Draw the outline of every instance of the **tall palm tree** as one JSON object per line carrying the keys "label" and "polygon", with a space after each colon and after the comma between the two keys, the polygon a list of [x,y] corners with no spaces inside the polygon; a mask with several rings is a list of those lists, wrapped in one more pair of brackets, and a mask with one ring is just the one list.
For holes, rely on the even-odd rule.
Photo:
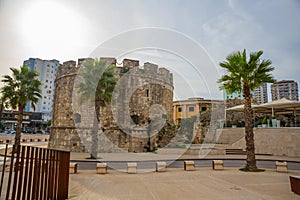
{"label": "tall palm tree", "polygon": [[4,125],[2,123],[2,115],[4,108],[4,104],[2,98],[0,98],[0,129],[3,129]]}
{"label": "tall palm tree", "polygon": [[270,73],[274,70],[271,60],[263,60],[260,58],[264,51],[252,52],[247,60],[246,49],[242,52],[235,52],[227,56],[226,60],[220,63],[220,66],[225,70],[226,74],[221,77],[218,82],[222,84],[220,88],[230,93],[237,92],[243,92],[244,102],[245,133],[246,147],[246,152],[247,156],[245,169],[248,170],[253,171],[257,170],[255,155],[255,149],[253,129],[253,114],[251,104],[251,91],[258,87],[264,83],[272,83],[276,81]]}
{"label": "tall palm tree", "polygon": [[28,101],[32,101],[31,102],[33,106],[41,97],[41,88],[40,90],[41,82],[36,78],[39,74],[35,71],[30,71],[27,66],[21,66],[20,69],[10,68],[12,72],[12,76],[4,75],[2,81],[4,85],[1,89],[3,103],[5,103],[5,105],[18,110],[17,128],[16,129],[15,142],[16,152],[19,148],[20,144],[21,132],[23,117],[23,112]]}
{"label": "tall palm tree", "polygon": [[80,103],[82,104],[83,101],[90,101],[94,102],[95,108],[95,113],[93,119],[92,139],[91,152],[91,158],[97,158],[98,138],[98,125],[100,121],[100,117],[101,109],[107,106],[107,104],[111,102],[112,94],[117,81],[114,70],[115,66],[111,65],[106,59],[95,60],[89,59],[84,64],[83,68],[79,74],[81,81],[77,87],[80,94]]}

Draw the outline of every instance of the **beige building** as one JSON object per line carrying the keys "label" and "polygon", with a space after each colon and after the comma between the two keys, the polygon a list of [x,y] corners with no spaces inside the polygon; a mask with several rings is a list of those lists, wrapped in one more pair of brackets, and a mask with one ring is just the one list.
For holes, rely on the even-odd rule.
{"label": "beige building", "polygon": [[173,119],[175,124],[178,125],[179,121],[184,118],[189,118],[193,116],[195,116],[199,113],[204,112],[210,109],[212,104],[215,103],[219,103],[224,101],[220,100],[209,100],[202,98],[188,98],[187,100],[183,100],[173,101]]}

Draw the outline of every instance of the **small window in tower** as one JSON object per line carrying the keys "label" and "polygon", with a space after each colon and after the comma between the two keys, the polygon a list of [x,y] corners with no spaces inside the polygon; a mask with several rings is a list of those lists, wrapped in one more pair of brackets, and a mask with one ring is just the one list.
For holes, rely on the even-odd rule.
{"label": "small window in tower", "polygon": [[182,108],[180,107],[178,107],[178,112],[182,112]]}
{"label": "small window in tower", "polygon": [[81,121],[81,115],[77,113],[74,114],[74,119],[75,123],[80,123]]}
{"label": "small window in tower", "polygon": [[162,114],[162,119],[167,119],[167,115],[166,114]]}
{"label": "small window in tower", "polygon": [[139,117],[136,115],[132,115],[131,118],[133,122],[137,125],[139,124]]}
{"label": "small window in tower", "polygon": [[146,96],[149,97],[149,90],[147,88],[146,92]]}

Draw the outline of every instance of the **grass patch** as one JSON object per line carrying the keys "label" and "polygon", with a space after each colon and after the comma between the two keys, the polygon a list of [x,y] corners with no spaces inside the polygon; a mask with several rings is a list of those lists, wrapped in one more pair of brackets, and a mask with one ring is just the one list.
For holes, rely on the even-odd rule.
{"label": "grass patch", "polygon": [[245,168],[241,168],[238,170],[245,172],[263,172],[266,170],[264,169],[258,169],[260,168],[253,170],[252,170],[248,168],[244,167]]}

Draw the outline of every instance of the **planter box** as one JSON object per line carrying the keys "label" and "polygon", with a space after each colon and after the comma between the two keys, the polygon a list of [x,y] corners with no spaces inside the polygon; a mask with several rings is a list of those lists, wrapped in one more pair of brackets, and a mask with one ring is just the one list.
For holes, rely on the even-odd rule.
{"label": "planter box", "polygon": [[300,195],[300,176],[290,176],[290,181],[291,191],[299,195]]}

